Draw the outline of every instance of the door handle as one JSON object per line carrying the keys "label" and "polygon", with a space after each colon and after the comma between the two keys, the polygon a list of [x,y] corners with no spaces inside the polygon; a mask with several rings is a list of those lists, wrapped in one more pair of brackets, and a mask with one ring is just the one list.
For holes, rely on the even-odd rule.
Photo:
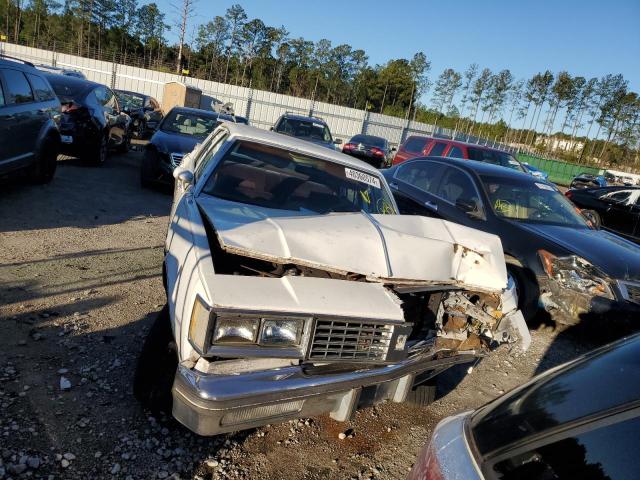
{"label": "door handle", "polygon": [[388,184],[390,185],[389,186],[393,189],[398,190],[399,188],[398,184],[393,182]]}
{"label": "door handle", "polygon": [[436,211],[438,210],[438,206],[436,203],[429,201],[425,201],[424,203],[425,207],[426,207],[434,211]]}

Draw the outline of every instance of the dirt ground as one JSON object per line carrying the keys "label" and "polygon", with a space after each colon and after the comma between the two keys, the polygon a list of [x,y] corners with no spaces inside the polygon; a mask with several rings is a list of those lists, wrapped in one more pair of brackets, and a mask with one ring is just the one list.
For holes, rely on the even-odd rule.
{"label": "dirt ground", "polygon": [[[391,479],[404,478],[437,422],[452,413],[476,408],[549,367],[573,358],[595,345],[570,331],[542,326],[533,331],[533,345],[526,354],[514,356],[504,346],[470,370],[467,365],[447,373],[441,382],[438,401],[424,409],[405,404],[386,404],[360,411],[352,421],[343,425],[325,417],[306,419],[213,438],[202,438],[191,433],[169,418],[154,418],[142,410],[132,395],[133,368],[144,338],[153,318],[165,302],[161,281],[162,246],[166,232],[171,199],[167,192],[144,190],[139,187],[140,152],[131,152],[125,156],[112,156],[102,168],[89,167],[76,160],[60,160],[57,176],[49,186],[32,186],[13,180],[0,184],[0,466],[0,479],[34,478],[57,479],[247,478],[272,479],[368,478]],[[341,440],[337,435],[346,432],[348,438]]]}

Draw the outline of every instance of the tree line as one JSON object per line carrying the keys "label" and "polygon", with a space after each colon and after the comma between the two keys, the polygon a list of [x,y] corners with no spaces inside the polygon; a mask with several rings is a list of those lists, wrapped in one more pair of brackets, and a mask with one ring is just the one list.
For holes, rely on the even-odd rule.
{"label": "tree line", "polygon": [[[365,51],[346,44],[334,45],[328,38],[314,42],[301,37],[292,37],[284,26],[269,26],[259,19],[250,19],[241,5],[232,5],[225,13],[196,26],[193,17],[197,0],[182,0],[169,17],[175,17],[173,24],[155,3],[139,4],[137,0],[7,0],[0,2],[0,27],[10,41],[169,71],[187,71],[195,77],[313,99],[435,124],[453,129],[458,134],[492,139],[586,163],[601,159],[608,164],[633,164],[638,162],[638,147],[640,139],[640,101],[621,74],[592,78],[572,75],[568,72],[540,72],[527,79],[518,79],[507,69],[495,72],[474,64],[461,73],[449,67],[432,79],[430,61],[422,51],[409,58],[392,59],[382,65],[371,65]],[[169,45],[166,34],[172,29],[177,33],[178,45]]]}

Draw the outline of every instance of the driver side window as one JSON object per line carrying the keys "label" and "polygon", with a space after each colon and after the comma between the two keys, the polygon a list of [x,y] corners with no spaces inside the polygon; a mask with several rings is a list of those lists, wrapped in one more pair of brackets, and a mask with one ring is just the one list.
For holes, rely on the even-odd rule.
{"label": "driver side window", "polygon": [[475,187],[470,177],[461,170],[451,167],[447,167],[444,174],[436,195],[454,205],[460,201],[471,203],[479,205],[479,196]]}

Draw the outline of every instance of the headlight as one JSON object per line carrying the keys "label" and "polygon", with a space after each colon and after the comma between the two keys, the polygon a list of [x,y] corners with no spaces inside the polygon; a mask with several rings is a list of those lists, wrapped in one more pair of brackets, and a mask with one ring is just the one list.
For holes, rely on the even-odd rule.
{"label": "headlight", "polygon": [[225,314],[217,316],[211,342],[215,345],[245,345],[256,344],[260,346],[269,346],[286,347],[300,345],[304,323],[304,319],[286,318],[267,318],[256,316],[229,315]]}
{"label": "headlight", "polygon": [[573,255],[566,257],[558,257],[545,250],[539,250],[538,253],[545,272],[553,279],[565,287],[595,296],[602,296],[614,300],[614,296],[605,275],[589,262],[583,258]]}
{"label": "headlight", "polygon": [[231,316],[217,316],[216,323],[212,338],[212,342],[216,344],[251,344],[255,343],[260,323],[260,318],[247,318]]}
{"label": "headlight", "polygon": [[259,342],[261,345],[286,346],[298,345],[300,342],[303,324],[302,320],[298,319],[264,319],[263,322]]}

